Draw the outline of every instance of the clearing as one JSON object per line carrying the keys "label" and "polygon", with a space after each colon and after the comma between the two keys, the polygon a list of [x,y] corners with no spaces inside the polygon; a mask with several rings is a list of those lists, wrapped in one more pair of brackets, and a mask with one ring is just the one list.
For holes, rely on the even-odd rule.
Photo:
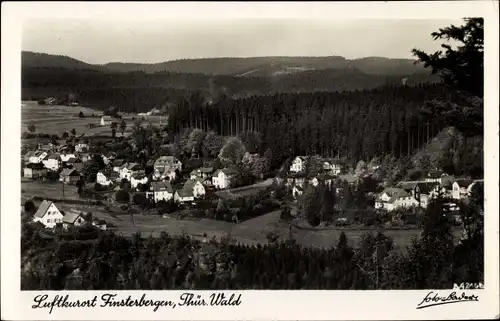
{"label": "clearing", "polygon": [[[74,107],[58,105],[39,105],[34,101],[23,101],[21,107],[22,115],[21,113],[22,131],[28,131],[28,126],[32,124],[36,126],[36,133],[56,134],[60,135],[66,131],[69,133],[72,129],[76,130],[77,135],[84,133],[88,136],[97,135],[107,135],[111,136],[111,126],[100,126],[101,116],[103,115],[102,111],[97,111],[81,106]],[[139,119],[140,116],[129,114],[120,113],[127,124],[124,134],[126,136],[131,134],[134,121],[133,118]],[[165,116],[146,116],[146,122],[150,122],[155,125],[164,124],[166,120]],[[78,115],[80,111],[86,116],[79,119]],[[121,136],[121,130],[117,127],[117,136]],[[87,124],[93,124],[97,127],[89,128]],[[121,120],[118,119],[115,121],[120,124]]]}

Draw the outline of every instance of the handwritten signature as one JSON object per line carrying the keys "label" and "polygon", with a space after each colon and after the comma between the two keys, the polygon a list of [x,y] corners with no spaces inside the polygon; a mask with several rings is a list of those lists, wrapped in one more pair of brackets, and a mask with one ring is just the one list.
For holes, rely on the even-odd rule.
{"label": "handwritten signature", "polygon": [[416,309],[421,309],[441,305],[454,303],[465,302],[470,302],[479,301],[478,296],[473,294],[468,295],[464,292],[460,293],[462,294],[458,296],[456,291],[451,292],[448,296],[441,296],[436,292],[430,291],[425,297],[420,304],[417,305]]}

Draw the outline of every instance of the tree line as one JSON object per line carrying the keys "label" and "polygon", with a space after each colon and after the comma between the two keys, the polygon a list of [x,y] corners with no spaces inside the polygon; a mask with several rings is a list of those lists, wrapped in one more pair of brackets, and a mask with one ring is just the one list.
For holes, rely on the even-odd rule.
{"label": "tree line", "polygon": [[47,232],[38,224],[29,223],[29,218],[25,218],[22,226],[21,249],[21,285],[23,290],[96,290],[225,289],[422,289],[451,288],[453,283],[472,282],[483,282],[483,225],[480,210],[482,199],[479,195],[477,201],[461,207],[461,213],[464,223],[464,237],[458,242],[454,241],[444,199],[440,199],[430,204],[426,212],[423,232],[402,252],[395,250],[394,242],[382,233],[364,235],[359,244],[351,244],[345,234],[341,234],[336,246],[326,249],[303,247],[296,244],[293,237],[263,245],[244,245],[235,243],[229,236],[219,241],[199,242],[187,236],[171,236],[163,232],[159,238],[144,238],[137,233],[130,239],[110,232],[100,231],[91,226],[85,226],[64,231]]}

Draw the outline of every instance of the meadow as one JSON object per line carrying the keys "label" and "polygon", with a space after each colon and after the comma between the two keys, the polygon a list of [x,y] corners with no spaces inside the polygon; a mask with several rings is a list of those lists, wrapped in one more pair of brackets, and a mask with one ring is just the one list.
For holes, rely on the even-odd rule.
{"label": "meadow", "polygon": [[[107,135],[111,136],[111,126],[100,126],[101,118],[103,114],[102,111],[98,111],[81,106],[74,107],[58,105],[39,105],[34,101],[23,101],[21,109],[21,128],[22,132],[27,132],[29,125],[33,124],[37,127],[35,133],[56,134],[60,136],[65,132],[69,132],[74,128],[78,136],[85,132],[85,136],[100,135]],[[127,124],[124,134],[126,136],[131,134],[134,121],[140,117],[133,114],[125,114],[119,113]],[[150,122],[154,125],[159,125],[161,121],[165,122],[165,116],[162,121],[159,116],[147,116],[146,122]],[[117,136],[121,136],[121,130],[117,127]],[[80,111],[84,114],[84,118],[79,118]],[[95,128],[89,128],[88,124],[94,124]],[[118,124],[122,120],[117,120]]]}

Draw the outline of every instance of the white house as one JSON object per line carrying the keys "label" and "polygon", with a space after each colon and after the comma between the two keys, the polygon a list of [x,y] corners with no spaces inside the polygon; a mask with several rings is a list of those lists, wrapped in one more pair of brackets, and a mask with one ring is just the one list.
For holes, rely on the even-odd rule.
{"label": "white house", "polygon": [[230,187],[231,181],[231,180],[237,173],[237,171],[233,169],[225,168],[224,169],[220,169],[215,172],[212,178],[212,183],[215,188],[224,189]]}
{"label": "white house", "polygon": [[375,202],[375,208],[383,210],[390,211],[394,210],[400,207],[410,207],[414,202],[410,199],[412,198],[414,199],[412,195],[404,190],[400,188],[386,188],[380,193]]}
{"label": "white house", "polygon": [[303,156],[297,156],[292,162],[291,166],[290,167],[290,172],[297,173],[302,171],[305,169],[305,165],[307,160],[307,157]]}
{"label": "white house", "polygon": [[323,163],[323,169],[331,174],[336,176],[341,174],[343,165],[341,161],[337,159],[325,159]]}
{"label": "white house", "polygon": [[172,156],[161,156],[155,161],[153,166],[155,170],[157,169],[161,172],[169,171],[173,170],[173,171],[177,170],[181,171],[182,169],[182,164],[176,157]]}
{"label": "white house", "polygon": [[457,179],[452,185],[452,198],[457,199],[463,199],[467,197],[468,195],[469,187],[473,182],[473,180],[467,179]]}
{"label": "white house", "polygon": [[176,177],[177,176],[176,171],[171,169],[166,168],[162,171],[159,169],[154,169],[153,175],[153,179],[156,180],[163,180],[167,178],[170,180],[174,180]]}
{"label": "white house", "polygon": [[189,202],[193,202],[195,198],[193,192],[189,190],[188,190],[180,189],[182,190],[177,190],[174,195],[174,201],[177,202],[182,203]]}
{"label": "white house", "polygon": [[105,220],[97,219],[99,218],[94,218],[92,222],[92,225],[102,230],[107,230],[107,225]]}
{"label": "white house", "polygon": [[47,228],[51,228],[55,227],[57,223],[63,223],[63,214],[59,210],[54,203],[50,201],[44,200],[40,205],[37,211],[34,215],[33,220],[35,222],[40,222]]}
{"label": "white house", "polygon": [[76,155],[73,153],[61,153],[60,156],[62,162],[66,162],[71,159],[74,158],[76,158]]}
{"label": "white house", "polygon": [[136,163],[126,163],[121,166],[119,174],[120,174],[120,179],[126,179],[130,181],[132,176],[132,175],[136,174],[140,169],[141,171],[140,165]]}
{"label": "white house", "polygon": [[37,178],[45,176],[47,172],[47,169],[40,163],[29,163],[23,168],[24,177],[29,178]]}
{"label": "white house", "polygon": [[140,184],[145,184],[148,182],[148,178],[147,177],[142,171],[131,176],[130,182],[132,188],[138,188],[136,187]]}
{"label": "white house", "polygon": [[84,153],[88,152],[89,148],[89,145],[85,143],[79,143],[75,145],[75,152],[80,153]]}
{"label": "white house", "polygon": [[120,171],[124,163],[124,160],[122,159],[116,159],[112,161],[112,168],[114,172],[120,173]]}
{"label": "white house", "polygon": [[111,125],[112,121],[111,117],[106,115],[101,117],[100,125],[103,126]]}
{"label": "white house", "polygon": [[200,178],[204,179],[211,176],[214,170],[213,171],[213,167],[204,167],[193,170],[190,174],[190,179],[193,179]]}
{"label": "white house", "polygon": [[103,172],[99,171],[96,176],[96,182],[101,185],[106,186],[108,186],[113,183],[112,182],[111,177],[106,176]]}
{"label": "white house", "polygon": [[74,211],[72,210],[64,215],[62,222],[63,222],[63,228],[67,229],[71,226],[80,226],[85,224],[86,222],[81,212]]}
{"label": "white house", "polygon": [[58,171],[60,167],[61,163],[61,159],[59,154],[52,154],[48,156],[42,161],[45,168],[55,171]]}
{"label": "white house", "polygon": [[29,158],[29,163],[42,163],[43,159],[49,154],[45,151],[35,151]]}
{"label": "white house", "polygon": [[163,200],[168,201],[173,198],[173,190],[170,184],[171,183],[167,181],[165,182],[152,182],[150,188],[150,192],[146,192],[146,197],[152,199],[156,203]]}
{"label": "white house", "polygon": [[187,181],[186,182],[183,187],[184,190],[188,190],[192,191],[194,197],[197,198],[204,196],[206,193],[205,188],[202,183],[202,179],[191,179]]}

